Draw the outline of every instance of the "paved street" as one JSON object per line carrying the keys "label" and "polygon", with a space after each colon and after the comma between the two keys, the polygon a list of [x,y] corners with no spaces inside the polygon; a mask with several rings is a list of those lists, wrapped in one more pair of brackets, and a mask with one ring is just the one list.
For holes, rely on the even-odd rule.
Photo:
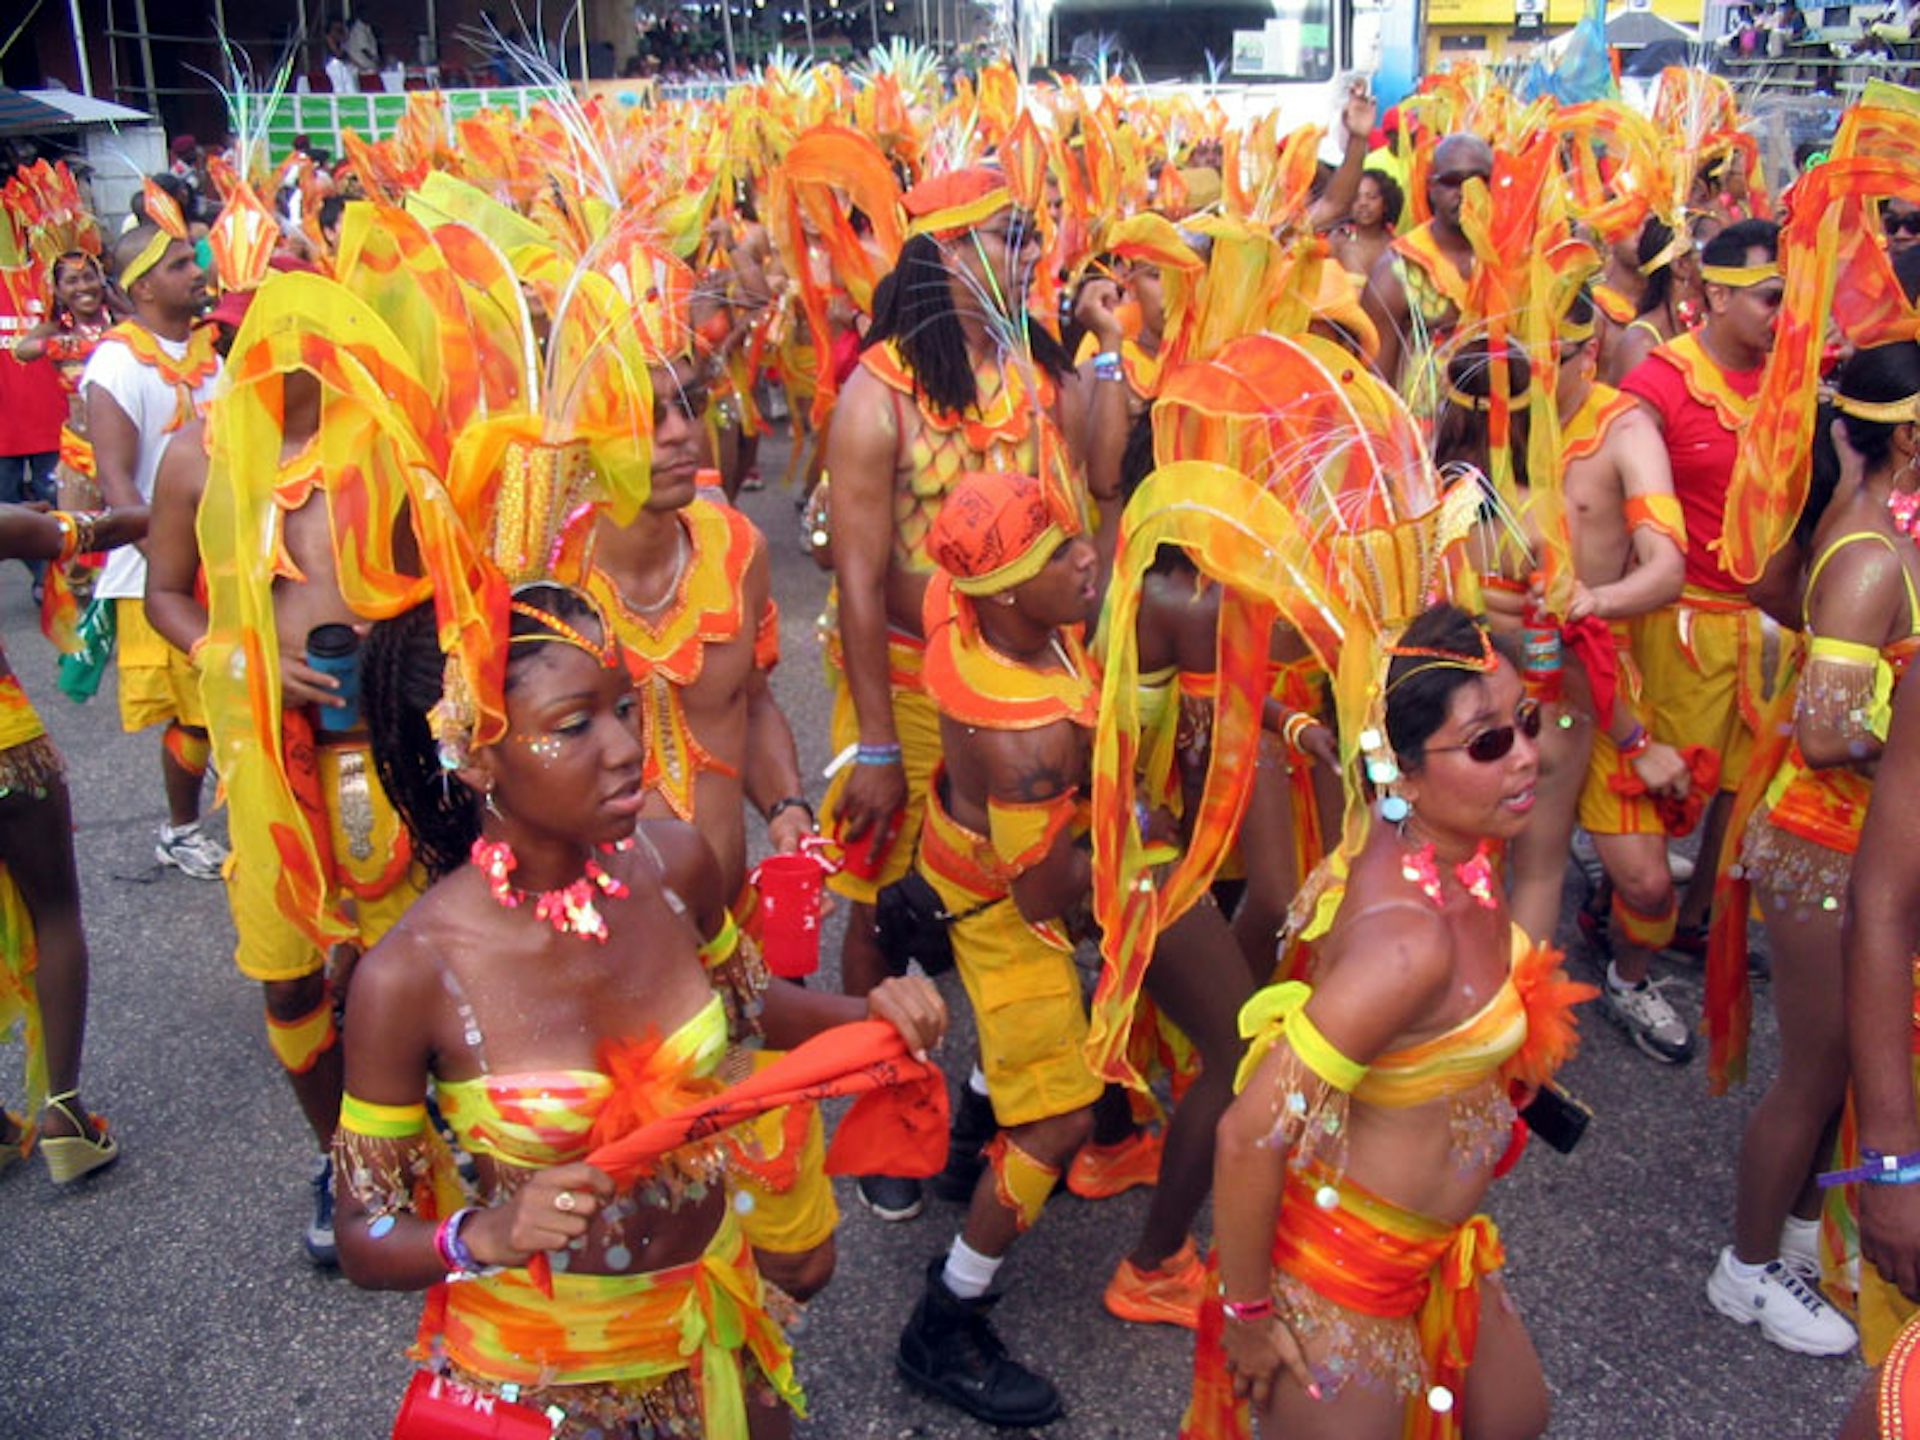
{"label": "paved street", "polygon": [[[259,992],[231,967],[232,933],[221,888],[157,869],[152,846],[161,815],[157,734],[122,736],[110,686],[83,708],[56,692],[50,651],[33,626],[24,568],[0,568],[0,632],[70,764],[94,968],[85,1093],[124,1140],[121,1164],[70,1193],[55,1192],[37,1161],[0,1181],[0,1436],[60,1440],[112,1437],[374,1437],[387,1435],[408,1371],[402,1353],[419,1308],[418,1296],[370,1294],[309,1268],[300,1252],[310,1142],[264,1040]],[[1510,1285],[1538,1343],[1556,1402],[1554,1437],[1729,1437],[1804,1440],[1830,1435],[1860,1373],[1856,1362],[1791,1357],[1710,1312],[1701,1285],[1730,1230],[1733,1156],[1746,1109],[1774,1069],[1773,1025],[1762,993],[1751,1087],[1729,1100],[1706,1097],[1703,1065],[1670,1071],[1642,1057],[1596,1014],[1585,1020],[1586,1049],[1565,1080],[1597,1113],[1587,1140],[1571,1158],[1537,1148],[1492,1197],[1508,1251]],[[1014,1353],[1046,1367],[1068,1396],[1069,1418],[1045,1432],[1054,1440],[1171,1440],[1185,1396],[1191,1347],[1185,1332],[1120,1325],[1099,1308],[1098,1293],[1145,1212],[1138,1193],[1096,1206],[1063,1196],[1003,1272],[1010,1292],[997,1314]],[[959,1211],[937,1203],[911,1225],[881,1226],[842,1186],[839,1278],[811,1310],[797,1344],[812,1415],[800,1432],[813,1440],[914,1436],[966,1440],[993,1434],[909,1393],[893,1372],[891,1350],[929,1257],[949,1242]],[[776,680],[813,778],[826,758],[828,708],[814,635],[826,578],[799,554],[792,502],[777,488],[744,499],[771,539],[787,659]],[[18,1047],[0,1046],[0,1097],[18,1097]],[[1676,1001],[1698,1014],[1697,972],[1676,980]],[[945,1047],[950,1071],[961,1072],[969,1046],[959,1033]],[[777,478],[785,449],[770,447],[765,470]]]}

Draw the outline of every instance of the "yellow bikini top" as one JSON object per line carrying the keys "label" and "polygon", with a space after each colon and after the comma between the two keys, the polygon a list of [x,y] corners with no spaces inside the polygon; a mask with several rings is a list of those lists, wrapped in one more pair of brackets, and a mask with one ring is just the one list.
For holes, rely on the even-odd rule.
{"label": "yellow bikini top", "polygon": [[[460,1081],[438,1080],[436,1087],[442,1114],[467,1152],[515,1166],[534,1168],[578,1160],[587,1153],[587,1137],[613,1088],[613,1080],[599,1071],[579,1069],[484,1074]],[[661,1047],[691,1078],[713,1075],[727,1051],[729,1040],[726,1011],[720,996],[714,992],[700,1009],[665,1038]]]}
{"label": "yellow bikini top", "polygon": [[1480,1085],[1521,1049],[1528,1036],[1528,1011],[1513,977],[1515,965],[1532,949],[1532,944],[1518,925],[1513,925],[1509,968],[1496,992],[1482,1008],[1439,1035],[1397,1051],[1383,1053],[1366,1065],[1350,1060],[1331,1044],[1303,1011],[1313,987],[1295,980],[1262,989],[1240,1010],[1240,1033],[1251,1041],[1236,1077],[1236,1090],[1242,1089],[1275,1044],[1285,1037],[1304,1066],[1328,1086],[1363,1103],[1384,1108],[1410,1108],[1459,1094]]}

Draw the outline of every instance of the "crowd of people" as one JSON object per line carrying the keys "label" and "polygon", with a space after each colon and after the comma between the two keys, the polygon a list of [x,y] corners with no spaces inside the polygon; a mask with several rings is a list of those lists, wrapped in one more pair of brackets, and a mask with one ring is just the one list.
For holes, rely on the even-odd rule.
{"label": "crowd of people", "polygon": [[[1039,1427],[1063,1414],[1043,1357],[1013,1357],[990,1319],[1003,1268],[1060,1187],[1093,1201],[1152,1185],[1141,1230],[1101,1293],[1115,1317],[1196,1332],[1186,1437],[1541,1435],[1550,1397],[1482,1202],[1532,1138],[1571,1149],[1587,1112],[1554,1083],[1588,1001],[1656,1064],[1687,1065],[1703,1032],[1710,1087],[1741,1081],[1755,978],[1769,979],[1782,1058],[1741,1142],[1731,1240],[1702,1275],[1711,1305],[1784,1349],[1874,1364],[1847,1434],[1902,1433],[1920,1281],[1913,949],[1920,871],[1896,780],[1920,763],[1920,704],[1897,683],[1920,634],[1920,99],[1889,90],[1849,109],[1827,154],[1774,197],[1732,92],[1703,71],[1669,70],[1652,111],[1520,102],[1476,69],[1435,76],[1387,116],[1356,86],[1328,137],[1124,87],[1024,84],[1002,63],[945,91],[931,70],[766,72],[722,98],[635,108],[565,102],[454,121],[423,91],[396,133],[323,166],[242,132],[212,156],[189,142],[125,217],[92,215],[63,167],[30,166],[3,188],[13,385],[41,384],[57,437],[3,472],[0,552],[41,566],[41,621],[76,699],[112,664],[124,729],[161,732],[161,862],[228,890],[240,974],[261,984],[267,1036],[315,1142],[307,1255],[364,1286],[428,1292],[408,1415],[515,1406],[571,1435],[780,1437],[800,1410],[795,1321],[836,1269],[834,1174],[883,1220],[910,1220],[930,1186],[966,1213],[904,1312],[896,1363],[911,1384],[990,1424]],[[62,1185],[114,1163],[121,1143],[80,1098],[88,954],[60,756],[0,660],[0,1024],[24,1025],[26,1106],[0,1123],[0,1168],[37,1150]],[[782,658],[767,539],[731,501],[753,484],[776,393],[787,411],[803,543],[835,577],[822,631],[836,755],[824,794],[811,788],[768,677]],[[837,994],[793,966],[819,908],[767,879],[796,869],[830,886],[847,918]],[[979,1049],[955,1096],[929,1057],[948,1027],[936,974],[955,968]],[[1662,953],[1705,967],[1704,1014],[1681,1015],[1653,975]],[[1581,939],[1595,984],[1570,980],[1552,935],[1582,867]],[[201,823],[210,770],[226,803],[230,852]],[[856,1097],[829,1137],[822,1102]]]}

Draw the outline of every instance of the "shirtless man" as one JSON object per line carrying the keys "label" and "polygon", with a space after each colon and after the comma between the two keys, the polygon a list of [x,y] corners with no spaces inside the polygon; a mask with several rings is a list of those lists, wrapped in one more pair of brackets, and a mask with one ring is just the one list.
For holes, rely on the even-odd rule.
{"label": "shirtless man", "polygon": [[[1607,622],[1622,669],[1608,726],[1596,730],[1578,801],[1578,821],[1591,834],[1613,892],[1613,947],[1605,1002],[1642,1050],[1675,1064],[1692,1055],[1692,1033],[1647,981],[1653,947],[1634,941],[1644,918],[1671,914],[1675,900],[1666,851],[1667,832],[1653,801],[1658,796],[1684,797],[1690,784],[1687,766],[1673,746],[1654,740],[1641,714],[1627,622],[1677,600],[1683,581],[1685,535],[1663,439],[1651,416],[1631,398],[1594,380],[1597,357],[1594,305],[1582,294],[1562,321],[1557,403],[1564,439],[1564,497],[1577,577],[1566,620],[1576,624],[1589,617]],[[1631,777],[1645,785],[1645,795],[1625,797],[1610,782]],[[1564,873],[1564,843],[1555,868]]]}
{"label": "shirtless man", "polygon": [[[696,474],[708,464],[707,381],[690,355],[651,371],[655,405],[651,487],[645,507],[628,527],[600,521],[586,587],[610,617],[641,695],[646,727],[646,817],[690,820],[714,851],[738,918],[752,925],[744,811],[748,802],[766,820],[769,846],[777,853],[793,853],[815,830],[813,810],[805,795],[793,733],[768,684],[779,654],[778,619],[764,537],[739,510],[696,494]],[[781,1111],[755,1125],[755,1145],[739,1157],[755,1202],[742,1221],[764,1275],[799,1300],[819,1293],[833,1273],[838,1212],[825,1176],[823,1139],[818,1114]],[[801,1146],[798,1166],[774,1164],[794,1145]],[[716,972],[730,957],[705,957]],[[783,1183],[772,1177],[778,1171],[795,1172]]]}
{"label": "shirtless man", "polygon": [[[1040,237],[1033,217],[1016,207],[999,171],[980,166],[922,183],[905,197],[912,231],[901,252],[891,302],[879,308],[862,361],[838,394],[828,454],[832,544],[837,583],[838,647],[833,742],[840,749],[857,743],[854,760],[836,778],[825,805],[840,839],[858,844],[876,827],[898,829],[871,876],[841,871],[833,888],[852,902],[842,957],[842,986],[863,995],[887,973],[874,931],[874,903],[881,889],[903,877],[914,861],[923,802],[941,746],[937,714],[919,683],[924,656],[921,605],[933,568],[925,539],[948,493],[969,472],[995,470],[1040,476],[1079,490],[1066,437],[1081,435],[1080,396],[1067,384],[1068,359],[1037,324],[1023,327],[1033,342],[1030,354],[1008,337],[1021,312]],[[917,1181],[863,1176],[861,1199],[885,1219],[907,1220],[922,1207]]]}
{"label": "shirtless man", "polygon": [[1374,265],[1362,295],[1363,308],[1379,332],[1380,346],[1374,365],[1391,385],[1400,386],[1408,357],[1424,343],[1430,345],[1459,323],[1474,262],[1473,250],[1459,222],[1464,186],[1471,179],[1489,182],[1493,168],[1493,149],[1477,136],[1461,132],[1444,138],[1435,149],[1427,192],[1432,219],[1393,241],[1387,252]]}
{"label": "shirtless man", "polygon": [[[335,1264],[329,1153],[339,1109],[343,1073],[326,968],[333,942],[345,943],[354,957],[380,939],[424,887],[406,833],[382,791],[354,705],[337,678],[307,664],[310,637],[323,626],[366,627],[342,595],[323,469],[314,444],[321,411],[322,387],[310,373],[292,372],[281,385],[284,426],[272,501],[276,527],[269,584],[279,653],[281,704],[275,747],[261,741],[266,716],[237,716],[215,704],[208,709],[233,808],[234,861],[228,880],[240,972],[263,984],[269,1044],[285,1070],[320,1151],[313,1180],[315,1213],[303,1241],[315,1265]],[[193,652],[209,633],[197,523],[210,467],[200,422],[177,432],[161,460],[155,483],[146,607],[152,626],[171,644]],[[273,831],[287,823],[299,826],[319,865],[320,883],[309,914],[283,900],[282,857]],[[217,564],[245,565],[245,543],[239,556],[207,556]],[[325,717],[350,715],[345,729]]]}

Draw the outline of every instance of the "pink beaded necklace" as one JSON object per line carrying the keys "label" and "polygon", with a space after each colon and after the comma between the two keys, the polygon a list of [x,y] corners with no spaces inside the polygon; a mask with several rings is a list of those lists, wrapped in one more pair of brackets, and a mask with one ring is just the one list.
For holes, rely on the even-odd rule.
{"label": "pink beaded necklace", "polygon": [[[469,857],[485,876],[492,898],[504,908],[515,909],[531,897],[536,917],[550,923],[557,932],[606,943],[610,931],[595,902],[597,891],[615,899],[627,897],[630,887],[605,871],[592,856],[587,859],[583,874],[568,885],[537,893],[514,886],[509,878],[519,861],[507,841],[487,841],[483,836],[475,841]],[[633,837],[612,844],[595,847],[603,854],[624,853],[635,846]]]}

